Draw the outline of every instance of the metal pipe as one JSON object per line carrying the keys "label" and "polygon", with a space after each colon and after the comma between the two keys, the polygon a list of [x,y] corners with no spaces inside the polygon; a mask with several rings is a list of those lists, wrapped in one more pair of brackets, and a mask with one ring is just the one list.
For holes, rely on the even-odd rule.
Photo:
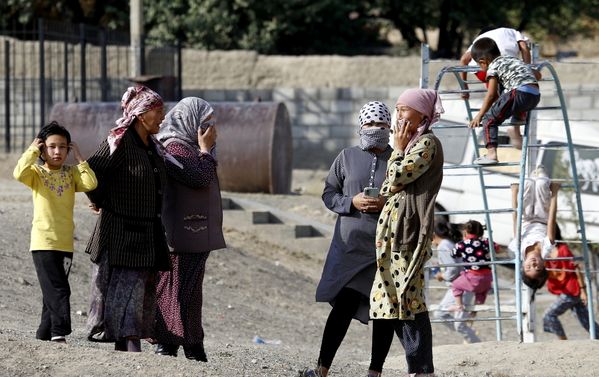
{"label": "metal pipe", "polygon": [[68,42],[65,40],[63,44],[63,81],[64,97],[64,101],[68,103],[68,61],[69,63],[68,56]]}
{"label": "metal pipe", "polygon": [[80,23],[80,70],[81,92],[81,102],[86,102],[86,46],[85,25]]}
{"label": "metal pipe", "polygon": [[108,91],[107,68],[107,55],[106,34],[106,30],[102,29],[99,34],[100,43],[101,47],[100,72],[101,78],[100,77],[101,95],[101,101],[105,103],[108,99]]}
{"label": "metal pipe", "polygon": [[39,79],[40,87],[40,128],[44,126],[45,120],[45,48],[44,19],[38,19],[38,23],[39,31],[38,29],[39,41],[39,69],[40,75]]}
{"label": "metal pipe", "polygon": [[177,42],[177,53],[176,51],[177,57],[177,99],[179,100],[183,98],[183,88],[182,73],[183,69],[182,54],[182,43],[180,39],[178,39]]}
{"label": "metal pipe", "polygon": [[590,339],[596,339],[596,331],[593,325],[595,317],[594,314],[593,295],[590,272],[590,252],[588,246],[586,235],[586,231],[579,184],[575,157],[573,148],[571,146],[573,145],[567,110],[565,106],[565,100],[559,79],[558,80],[557,74],[552,65],[548,63],[541,63],[540,68],[546,67],[551,73],[554,78],[557,91],[562,109],[562,114],[565,126],[565,130],[567,138],[569,156],[573,182],[575,189],[576,208],[580,226],[579,230],[583,248],[585,278],[586,290],[588,302],[587,306],[588,310],[590,327],[589,327]]}
{"label": "metal pipe", "polygon": [[5,52],[4,66],[5,78],[4,95],[5,113],[4,111],[5,119],[5,152],[10,154],[11,150],[11,136],[10,113],[10,48],[10,44],[9,40],[4,40],[4,54]]}

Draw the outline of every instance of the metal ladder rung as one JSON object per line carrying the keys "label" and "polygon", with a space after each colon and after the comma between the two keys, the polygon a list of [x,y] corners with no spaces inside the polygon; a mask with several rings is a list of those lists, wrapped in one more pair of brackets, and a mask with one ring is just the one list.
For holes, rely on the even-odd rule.
{"label": "metal ladder rung", "polygon": [[[584,260],[584,257],[580,256],[574,256],[572,257],[566,257],[548,258],[544,258],[545,261],[554,261],[571,260],[575,260],[573,261],[580,260]],[[567,241],[561,241],[559,242],[566,243],[567,243]]]}
{"label": "metal ladder rung", "polygon": [[466,164],[460,165],[452,165],[444,166],[444,169],[451,169],[472,168],[485,168],[492,167],[513,166],[519,166],[519,162],[498,162],[497,164],[491,165]]}
{"label": "metal ladder rung", "polygon": [[[495,307],[491,305],[478,304],[480,305],[465,305],[464,311],[473,311],[477,312],[490,311],[494,311]],[[505,304],[501,306],[501,312],[508,313],[516,313],[515,305]],[[430,311],[440,310],[440,305],[436,304],[431,304],[427,306]]]}
{"label": "metal ladder rung", "polygon": [[454,94],[473,93],[484,93],[488,92],[484,89],[462,89],[460,90],[448,90],[438,91],[438,94],[442,95],[445,94]]}
{"label": "metal ladder rung", "polygon": [[[569,149],[568,145],[546,144],[541,143],[543,144],[528,144],[528,147],[543,148],[555,150],[558,150]],[[573,149],[580,150],[590,150],[594,151],[599,149],[599,147],[582,146],[578,147],[574,145],[573,144]]]}
{"label": "metal ladder rung", "polygon": [[513,264],[515,263],[515,259],[497,259],[499,260],[484,262],[475,262],[471,263],[467,262],[454,263],[436,264],[430,267],[456,267],[475,266],[479,266],[502,265]]}
{"label": "metal ladder rung", "polygon": [[457,322],[467,322],[471,321],[475,322],[480,321],[487,321],[508,320],[514,320],[518,318],[515,316],[510,316],[508,317],[483,317],[467,318],[457,319],[459,318],[445,319],[446,320],[440,319],[431,319],[430,322],[433,323]]}
{"label": "metal ladder rung", "polygon": [[478,210],[468,210],[446,211],[435,211],[435,215],[444,215],[465,214],[476,214],[497,213],[510,213],[515,212],[515,209],[511,208],[507,209],[500,209]]}
{"label": "metal ladder rung", "polygon": [[[530,111],[545,110],[560,110],[563,108],[560,106],[540,106],[536,107],[532,110]],[[480,110],[480,108],[476,108],[472,107],[471,109],[470,107],[470,111],[474,113],[475,112],[479,112]]]}
{"label": "metal ladder rung", "polygon": [[[498,149],[505,148],[514,148],[514,146],[510,144],[498,144],[497,147]],[[479,144],[476,146],[480,149],[481,148],[486,148],[486,146],[481,144]]]}
{"label": "metal ladder rung", "polygon": [[[528,144],[528,147],[544,148],[547,149],[556,150],[569,149],[568,145],[550,144]],[[579,146],[573,145],[572,148],[578,150],[593,150],[591,151],[599,150],[599,147],[583,146]]]}
{"label": "metal ladder rung", "polygon": [[[430,128],[435,129],[464,129],[469,128],[467,124],[450,125],[441,123],[437,123]],[[501,127],[508,127],[513,125],[507,121],[498,126]],[[525,125],[520,125],[523,126]]]}
{"label": "metal ladder rung", "polygon": [[452,72],[450,73],[461,72],[476,72],[480,71],[480,67],[476,66],[469,66],[465,65],[467,66],[451,66],[445,67],[444,66],[443,71],[447,73]]}
{"label": "metal ladder rung", "polygon": [[511,188],[511,185],[486,185],[488,186],[483,186],[487,189],[507,189]]}
{"label": "metal ladder rung", "polygon": [[448,125],[440,123],[438,123],[431,127],[433,129],[454,129],[467,128],[467,125],[463,124],[459,125]]}

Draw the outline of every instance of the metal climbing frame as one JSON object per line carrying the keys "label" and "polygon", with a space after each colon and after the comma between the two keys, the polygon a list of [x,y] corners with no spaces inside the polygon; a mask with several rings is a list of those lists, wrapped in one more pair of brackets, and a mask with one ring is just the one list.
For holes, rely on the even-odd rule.
{"label": "metal climbing frame", "polygon": [[[493,214],[514,212],[514,208],[490,209],[486,190],[495,189],[509,189],[510,186],[499,186],[487,185],[485,181],[485,167],[473,164],[445,164],[445,169],[453,169],[472,168],[476,170],[481,191],[483,209],[448,211],[436,211],[435,215],[464,215],[475,214],[484,215],[490,247],[491,262],[486,264],[491,265],[493,276],[494,301],[495,317],[468,319],[472,321],[495,320],[497,341],[502,339],[501,322],[505,320],[515,320],[520,341],[534,341],[534,303],[530,298],[530,289],[523,290],[521,270],[522,261],[520,250],[521,239],[524,184],[527,175],[536,160],[538,149],[556,147],[545,144],[540,144],[536,142],[537,112],[548,110],[561,111],[564,130],[568,144],[564,146],[568,152],[573,183],[565,186],[573,189],[575,196],[575,207],[578,224],[578,232],[583,253],[586,288],[588,300],[589,325],[590,338],[595,340],[594,309],[592,291],[590,262],[591,256],[586,233],[579,181],[567,109],[560,82],[553,66],[547,62],[537,63],[536,45],[533,49],[533,67],[543,74],[542,82],[553,82],[560,104],[556,106],[539,106],[530,112],[523,132],[522,153],[519,161],[501,162],[493,166],[519,166],[519,181],[516,217],[517,252],[514,258],[498,260],[493,239]],[[434,85],[440,96],[460,96],[466,93],[485,93],[486,89],[480,86],[476,89],[470,89],[470,85],[483,84],[479,81],[464,81],[459,73],[478,71],[477,67],[463,66],[446,66],[440,70]],[[502,316],[496,266],[500,264],[515,264],[515,316]],[[422,60],[420,86],[424,88],[429,86],[429,47],[423,43],[421,54]],[[456,79],[459,89],[449,90],[441,89],[441,84],[448,75]],[[477,130],[470,129],[470,138],[473,144],[475,157],[479,157],[479,149],[485,145],[479,145]],[[480,109],[470,107],[470,99],[463,99],[467,119],[472,120],[473,114]],[[441,122],[432,128],[467,128],[467,125],[445,125]],[[467,263],[444,265],[447,266],[467,265]],[[432,322],[444,322],[448,320],[438,320]],[[507,146],[499,144],[498,149]],[[523,299],[523,291],[527,297]]]}

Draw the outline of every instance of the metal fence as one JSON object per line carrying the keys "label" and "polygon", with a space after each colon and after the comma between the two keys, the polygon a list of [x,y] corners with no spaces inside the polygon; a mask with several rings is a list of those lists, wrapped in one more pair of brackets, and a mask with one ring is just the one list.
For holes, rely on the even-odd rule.
{"label": "metal fence", "polygon": [[0,31],[0,150],[8,153],[21,151],[29,145],[41,127],[49,121],[48,116],[53,104],[59,102],[119,101],[124,90],[134,82],[144,83],[156,90],[168,100],[177,100],[181,98],[181,45],[171,46],[158,45],[144,40],[141,49],[142,60],[141,65],[142,76],[131,77],[132,52],[128,35],[81,24],[77,25],[53,22],[39,19],[34,29],[16,28]]}

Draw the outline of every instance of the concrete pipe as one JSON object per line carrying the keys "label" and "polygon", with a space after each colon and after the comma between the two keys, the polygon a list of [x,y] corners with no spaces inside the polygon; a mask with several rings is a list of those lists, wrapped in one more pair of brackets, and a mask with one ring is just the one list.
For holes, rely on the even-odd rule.
{"label": "concrete pipe", "polygon": [[[266,192],[275,194],[288,193],[291,187],[292,161],[292,137],[289,116],[286,108],[282,103],[262,102],[258,103],[213,103],[218,132],[217,147],[219,180],[222,190],[240,192]],[[96,150],[100,142],[106,138],[109,130],[115,126],[115,122],[122,114],[119,103],[89,103],[60,103],[53,106],[49,119],[55,120],[68,129],[73,139],[80,147],[83,156],[89,156]],[[166,103],[167,110],[172,108],[176,103]]]}

